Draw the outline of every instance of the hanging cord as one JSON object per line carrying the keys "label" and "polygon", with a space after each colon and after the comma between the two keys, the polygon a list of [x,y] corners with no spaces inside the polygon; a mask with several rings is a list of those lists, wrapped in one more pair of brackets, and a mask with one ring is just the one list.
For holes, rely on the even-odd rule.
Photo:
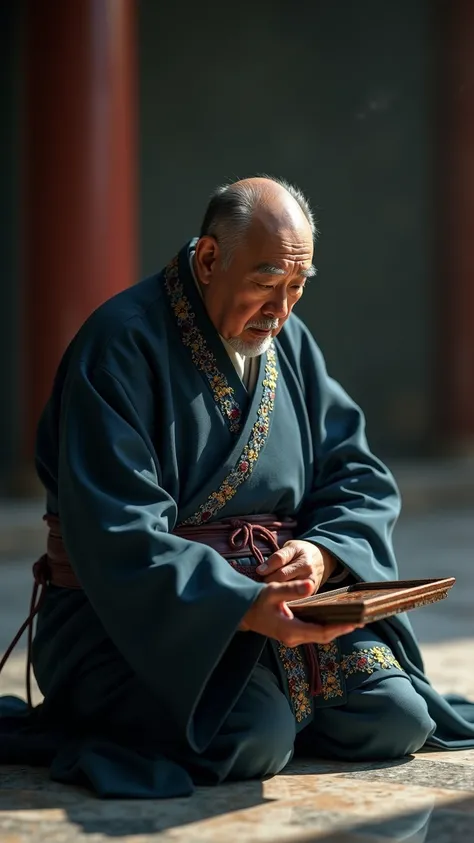
{"label": "hanging cord", "polygon": [[32,644],[34,620],[40,610],[45,598],[46,588],[49,582],[49,574],[48,557],[46,553],[35,562],[33,566],[33,572],[34,582],[31,597],[29,615],[20,628],[0,661],[0,674],[11,654],[26,630],[28,631],[27,638],[27,655],[26,678],[27,701],[29,710],[32,711],[31,678]]}

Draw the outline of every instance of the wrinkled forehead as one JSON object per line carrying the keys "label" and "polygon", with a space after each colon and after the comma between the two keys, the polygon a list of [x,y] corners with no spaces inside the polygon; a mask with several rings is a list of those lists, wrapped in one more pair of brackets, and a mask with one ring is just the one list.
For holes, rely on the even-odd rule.
{"label": "wrinkled forehead", "polygon": [[313,238],[310,224],[302,209],[292,197],[288,196],[284,201],[259,203],[254,209],[249,229],[249,233],[253,230],[261,236],[265,233],[269,238],[286,238],[290,237],[297,238],[312,242]]}
{"label": "wrinkled forehead", "polygon": [[284,224],[281,220],[278,224],[269,225],[268,219],[263,220],[257,217],[251,223],[241,244],[241,255],[245,258],[245,262],[255,265],[265,264],[284,267],[290,263],[306,266],[311,264],[314,250],[313,238],[310,225],[306,219],[299,225]]}

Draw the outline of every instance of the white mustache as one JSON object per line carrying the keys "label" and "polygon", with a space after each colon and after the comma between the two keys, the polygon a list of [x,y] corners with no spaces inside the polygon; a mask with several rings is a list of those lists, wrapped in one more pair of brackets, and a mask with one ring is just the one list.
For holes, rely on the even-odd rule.
{"label": "white mustache", "polygon": [[261,330],[273,330],[278,327],[279,321],[276,317],[273,319],[269,319],[250,322],[246,325],[246,328],[255,328]]}

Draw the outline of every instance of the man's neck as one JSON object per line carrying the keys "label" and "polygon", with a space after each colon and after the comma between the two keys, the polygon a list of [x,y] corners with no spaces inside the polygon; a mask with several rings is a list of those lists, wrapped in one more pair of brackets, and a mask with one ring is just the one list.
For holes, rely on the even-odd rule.
{"label": "man's neck", "polygon": [[[240,378],[245,381],[247,358],[233,349],[226,339],[219,334],[221,340]],[[192,252],[190,256],[190,267],[194,282],[205,305],[205,303],[202,286],[198,278],[198,275],[195,268],[194,257],[194,252]]]}
{"label": "man's neck", "polygon": [[[190,265],[194,281],[202,299],[205,305],[205,300],[203,286],[199,280],[198,275],[196,271],[194,260],[194,253],[191,253],[190,261]],[[243,359],[245,359],[245,355],[239,353],[234,350],[229,344],[227,340],[220,334],[219,335],[221,339],[228,349],[232,349],[233,353],[238,354]]]}

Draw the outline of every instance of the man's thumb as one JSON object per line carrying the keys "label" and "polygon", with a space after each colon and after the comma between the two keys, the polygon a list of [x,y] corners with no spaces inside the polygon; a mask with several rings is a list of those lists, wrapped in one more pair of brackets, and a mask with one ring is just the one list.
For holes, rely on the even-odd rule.
{"label": "man's thumb", "polygon": [[294,580],[288,583],[271,583],[266,586],[267,598],[270,602],[275,603],[286,602],[298,599],[312,594],[314,584],[310,579],[304,580]]}

